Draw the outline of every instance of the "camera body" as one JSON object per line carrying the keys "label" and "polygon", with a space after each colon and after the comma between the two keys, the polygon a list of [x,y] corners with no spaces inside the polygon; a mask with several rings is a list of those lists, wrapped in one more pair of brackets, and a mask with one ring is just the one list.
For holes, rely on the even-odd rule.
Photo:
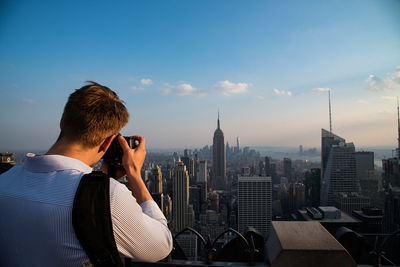
{"label": "camera body", "polygon": [[[121,135],[119,133],[114,139],[106,152],[101,159],[105,160],[110,164],[114,164],[116,165],[121,163],[122,162],[123,152],[122,148],[119,143],[118,139],[119,138],[117,137]],[[126,136],[123,136],[127,142],[130,148],[132,149],[136,148],[136,143],[134,138]]]}

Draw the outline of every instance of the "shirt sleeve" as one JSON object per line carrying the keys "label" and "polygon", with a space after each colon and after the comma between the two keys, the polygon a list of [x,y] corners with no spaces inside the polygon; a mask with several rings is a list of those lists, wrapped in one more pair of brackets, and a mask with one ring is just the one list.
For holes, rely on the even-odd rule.
{"label": "shirt sleeve", "polygon": [[143,261],[155,262],[164,258],[169,254],[172,249],[172,235],[168,228],[166,219],[156,203],[152,200],[147,201],[139,205],[126,186],[110,178],[110,204],[114,235],[118,250],[122,254],[127,257]]}

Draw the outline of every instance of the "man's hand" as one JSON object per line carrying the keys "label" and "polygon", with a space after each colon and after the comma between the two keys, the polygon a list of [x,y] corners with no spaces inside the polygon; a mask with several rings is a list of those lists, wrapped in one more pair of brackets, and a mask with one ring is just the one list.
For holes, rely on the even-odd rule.
{"label": "man's hand", "polygon": [[125,170],[132,193],[132,194],[136,199],[139,204],[140,204],[148,200],[153,200],[145,185],[141,177],[141,169],[143,165],[145,158],[146,154],[145,145],[145,138],[140,136],[135,136],[131,137],[138,143],[136,148],[131,149],[123,136],[119,136],[118,140],[123,150],[122,164]]}
{"label": "man's hand", "polygon": [[123,136],[118,136],[118,142],[122,148],[123,152],[122,164],[128,176],[129,175],[136,176],[140,176],[140,172],[144,162],[146,154],[145,145],[145,138],[140,136],[132,136],[136,144],[138,143],[137,147],[133,149],[130,148],[127,142]]}

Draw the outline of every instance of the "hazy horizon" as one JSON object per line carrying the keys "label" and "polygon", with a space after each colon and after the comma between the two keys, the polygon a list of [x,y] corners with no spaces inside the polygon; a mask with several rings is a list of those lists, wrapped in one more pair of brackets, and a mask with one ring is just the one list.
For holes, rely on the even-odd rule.
{"label": "hazy horizon", "polygon": [[[276,159],[278,159],[277,155],[281,154],[294,155],[298,154],[299,150],[299,147],[271,146],[249,146],[250,149],[253,149],[260,153],[261,156],[271,156]],[[392,157],[394,152],[395,148],[389,147],[356,147],[356,151],[371,151],[375,153],[375,161],[379,161],[384,158],[388,158]],[[192,152],[196,149],[200,149],[205,146],[199,147],[185,148],[181,147],[177,148],[167,148],[163,149],[157,148],[147,148],[148,153],[154,153],[171,154],[171,155],[175,152],[182,154],[186,148],[192,151]],[[0,153],[8,152],[12,153],[23,154],[32,152],[33,153],[44,153],[49,149],[24,149],[20,150],[6,149],[0,149]],[[319,147],[315,147],[317,154],[311,155],[305,153],[302,157],[299,154],[297,158],[301,158],[305,159],[309,158],[314,159],[320,157],[320,152],[321,152]],[[304,151],[315,148],[309,147],[303,147]],[[213,144],[210,144],[209,147]]]}

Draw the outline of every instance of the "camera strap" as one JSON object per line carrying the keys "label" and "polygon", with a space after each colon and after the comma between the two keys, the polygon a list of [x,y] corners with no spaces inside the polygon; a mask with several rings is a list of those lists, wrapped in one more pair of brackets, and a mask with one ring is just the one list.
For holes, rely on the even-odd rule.
{"label": "camera strap", "polygon": [[116,163],[109,163],[109,164],[107,172],[109,176],[115,178],[116,180],[116,176],[117,166],[114,164]]}
{"label": "camera strap", "polygon": [[122,261],[119,255],[113,233],[110,206],[110,199],[109,176],[99,171],[95,171],[91,173],[83,175],[81,179],[75,195],[72,213],[72,222],[77,238],[94,266],[104,267],[109,266],[122,266]]}

